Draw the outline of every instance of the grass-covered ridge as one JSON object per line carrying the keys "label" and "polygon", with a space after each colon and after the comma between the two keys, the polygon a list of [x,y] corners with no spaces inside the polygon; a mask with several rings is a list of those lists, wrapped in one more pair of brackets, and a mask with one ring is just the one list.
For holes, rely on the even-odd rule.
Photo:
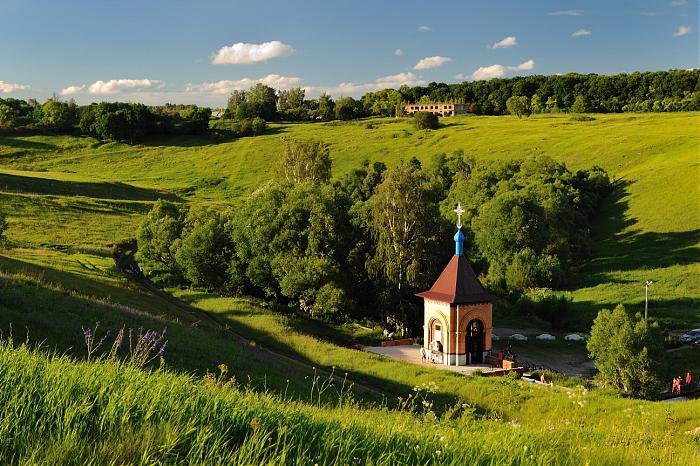
{"label": "grass-covered ridge", "polygon": [[[584,391],[558,392],[505,379],[484,382],[492,390],[508,394],[517,403],[530,399],[538,399],[540,414],[529,419],[515,419],[496,414],[480,417],[469,405],[461,405],[437,419],[434,412],[420,401],[405,411],[359,408],[349,397],[331,406],[287,401],[278,396],[250,391],[235,384],[227,384],[221,377],[195,378],[161,371],[152,374],[123,365],[102,362],[76,363],[65,357],[46,356],[22,347],[14,348],[5,341],[0,346],[0,401],[4,407],[0,420],[0,461],[37,464],[133,463],[204,464],[494,464],[532,463],[537,464],[691,464],[696,458],[699,439],[684,432],[694,427],[690,405],[663,405],[610,398]],[[429,403],[430,393],[420,396]],[[608,414],[603,427],[601,414]]]}

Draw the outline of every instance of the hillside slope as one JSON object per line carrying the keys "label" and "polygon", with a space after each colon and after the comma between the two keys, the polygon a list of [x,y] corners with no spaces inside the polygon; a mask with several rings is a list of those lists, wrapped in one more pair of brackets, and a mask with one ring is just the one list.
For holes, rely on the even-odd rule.
{"label": "hillside slope", "polygon": [[91,139],[62,136],[0,136],[0,203],[11,218],[10,238],[20,246],[96,254],[118,240],[133,237],[141,217],[158,197],[195,202],[236,203],[271,176],[271,167],[280,151],[280,137],[317,138],[330,144],[336,178],[367,160],[382,160],[390,166],[415,155],[428,165],[433,154],[460,149],[480,159],[500,159],[546,154],[564,162],[573,170],[599,164],[622,183],[622,191],[611,198],[596,220],[593,233],[596,243],[593,260],[579,270],[571,293],[579,311],[589,320],[600,308],[622,303],[642,310],[645,279],[656,281],[651,290],[650,313],[675,328],[700,327],[700,202],[698,194],[700,116],[696,113],[596,115],[592,121],[573,121],[569,115],[545,115],[522,120],[506,117],[460,117],[443,120],[445,126],[435,131],[415,131],[405,119],[378,119],[366,121],[272,125],[270,132],[263,136],[216,143],[206,138],[168,138],[133,147],[115,143],[102,145]]}

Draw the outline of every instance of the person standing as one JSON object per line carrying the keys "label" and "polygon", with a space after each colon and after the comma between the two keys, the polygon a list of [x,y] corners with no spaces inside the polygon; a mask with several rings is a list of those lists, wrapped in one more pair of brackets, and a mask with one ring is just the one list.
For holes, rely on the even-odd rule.
{"label": "person standing", "polygon": [[690,386],[692,379],[691,375],[689,371],[688,370],[685,379],[686,386]]}

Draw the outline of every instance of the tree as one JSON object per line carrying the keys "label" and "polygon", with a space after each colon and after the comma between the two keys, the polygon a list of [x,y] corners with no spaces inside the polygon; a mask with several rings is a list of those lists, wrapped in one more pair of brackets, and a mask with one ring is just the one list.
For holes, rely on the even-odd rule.
{"label": "tree", "polygon": [[349,302],[344,292],[343,275],[346,265],[350,243],[348,239],[348,220],[349,198],[328,184],[302,183],[298,184],[271,184],[261,189],[237,210],[233,220],[228,226],[236,250],[229,269],[231,285],[237,288],[248,289],[255,294],[271,297],[283,302],[296,303],[301,310],[317,315],[342,313]]}
{"label": "tree", "polygon": [[325,183],[330,179],[331,173],[331,161],[329,153],[329,147],[320,141],[299,141],[287,138],[284,142],[284,152],[277,166],[277,172],[282,179],[296,183],[310,182],[317,183]]}
{"label": "tree", "polygon": [[241,104],[246,102],[246,92],[238,90],[234,90],[228,100],[226,109],[224,113],[224,118],[231,119],[235,118],[237,113],[238,108]]}
{"label": "tree", "polygon": [[531,112],[534,114],[543,113],[544,111],[544,107],[541,100],[539,95],[535,94],[531,99],[530,108],[531,106]]}
{"label": "tree", "polygon": [[304,103],[305,95],[305,90],[301,88],[297,87],[286,90],[279,91],[278,102],[278,110],[283,111],[295,109],[303,107]]}
{"label": "tree", "polygon": [[325,121],[329,121],[333,119],[335,115],[335,103],[328,93],[322,93],[318,100],[318,113],[320,118]]}
{"label": "tree", "polygon": [[76,107],[74,102],[68,103],[57,100],[49,99],[41,106],[41,119],[39,123],[44,128],[56,131],[64,131],[70,129],[75,121]]}
{"label": "tree", "polygon": [[347,96],[348,97],[341,97],[335,104],[335,117],[340,120],[348,120],[360,117],[362,113],[361,106],[360,102],[351,97]]}
{"label": "tree", "polygon": [[0,102],[0,127],[13,127],[15,123],[15,117],[13,109],[8,105],[4,103]]}
{"label": "tree", "polygon": [[[523,276],[525,272],[534,274],[537,268],[536,263],[528,263],[537,260],[537,256],[548,242],[546,217],[544,210],[531,193],[522,191],[506,191],[496,196],[482,206],[477,217],[473,220],[472,224],[478,249],[489,262],[489,280],[495,285],[503,284],[509,266],[518,268],[518,272],[512,271],[511,283],[531,286],[537,283],[536,276],[531,275]],[[531,249],[532,253],[520,252],[527,248]],[[520,256],[514,263],[513,259],[516,254]]]}
{"label": "tree", "polygon": [[511,115],[517,116],[519,119],[525,116],[530,116],[530,107],[527,96],[512,96],[506,100],[506,106]]}
{"label": "tree", "polygon": [[413,122],[416,129],[432,129],[430,130],[438,129],[439,125],[439,120],[437,115],[433,113],[429,112],[416,112],[413,116]]}
{"label": "tree", "polygon": [[258,83],[250,88],[246,95],[246,102],[253,107],[253,113],[250,117],[260,117],[268,121],[272,121],[276,119],[277,113],[277,109],[276,94],[274,89],[262,83]]}
{"label": "tree", "polygon": [[196,133],[205,133],[209,128],[209,124],[212,112],[210,108],[204,108],[193,105],[188,107],[180,113],[181,117],[187,121],[187,132]]}
{"label": "tree", "polygon": [[621,304],[613,310],[601,310],[595,320],[591,329],[591,337],[587,344],[589,355],[595,360],[598,371],[597,379],[603,384],[614,388],[630,396],[656,399],[659,395],[665,354],[658,325],[648,323],[638,314],[633,318]]}
{"label": "tree", "polygon": [[412,289],[426,286],[439,258],[435,253],[440,236],[441,231],[438,211],[424,173],[420,170],[414,170],[406,163],[387,171],[383,181],[376,189],[369,201],[371,210],[371,225],[376,244],[376,253],[368,265],[372,275],[383,278],[391,288],[390,293],[394,295],[394,307],[387,313],[405,324],[417,318],[413,313],[414,309],[411,304]]}
{"label": "tree", "polygon": [[176,270],[175,256],[180,245],[180,239],[183,229],[183,213],[176,204],[159,199],[143,220],[137,232],[138,258],[146,263],[150,262],[170,271]]}
{"label": "tree", "polygon": [[570,109],[571,113],[587,113],[591,111],[590,103],[585,95],[576,95],[574,102]]}
{"label": "tree", "polygon": [[[185,226],[181,236],[181,241],[175,255],[176,262],[184,277],[196,286],[201,286],[215,290],[223,289],[228,277],[228,270],[233,249],[230,239],[225,229],[226,215],[212,210],[193,209],[189,211],[184,221]],[[169,234],[171,230],[166,230]]]}

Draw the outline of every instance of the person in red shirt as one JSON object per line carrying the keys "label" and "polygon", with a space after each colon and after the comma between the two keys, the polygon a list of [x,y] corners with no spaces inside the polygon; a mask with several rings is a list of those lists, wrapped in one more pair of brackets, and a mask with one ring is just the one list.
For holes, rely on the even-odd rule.
{"label": "person in red shirt", "polygon": [[685,378],[685,382],[688,387],[691,383],[692,379],[691,375],[689,371],[688,370]]}

